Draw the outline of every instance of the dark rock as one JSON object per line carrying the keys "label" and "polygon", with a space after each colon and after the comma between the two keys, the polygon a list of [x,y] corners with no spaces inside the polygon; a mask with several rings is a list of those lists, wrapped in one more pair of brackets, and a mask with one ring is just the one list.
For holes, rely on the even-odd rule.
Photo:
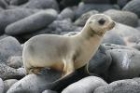
{"label": "dark rock", "polygon": [[98,77],[93,76],[89,76],[89,77],[84,78],[80,80],[79,81],[74,83],[70,85],[61,92],[63,93],[93,93],[95,89],[101,86],[106,86],[107,84],[104,80]]}
{"label": "dark rock", "polygon": [[63,7],[73,6],[79,4],[80,1],[81,3],[81,0],[61,0],[60,5]]}
{"label": "dark rock", "polygon": [[4,62],[6,65],[7,60],[12,56],[21,56],[22,52],[22,48],[19,42],[13,37],[7,37],[5,38],[0,40],[0,62]]}
{"label": "dark rock", "polygon": [[7,65],[11,67],[16,69],[22,67],[23,66],[22,57],[20,56],[11,56],[7,61]]}
{"label": "dark rock", "polygon": [[95,10],[90,10],[92,11],[89,11],[81,15],[74,23],[74,24],[78,26],[82,26],[83,27],[90,16],[94,15],[95,14],[99,13],[99,12]]}
{"label": "dark rock", "polygon": [[139,6],[140,4],[140,0],[133,0],[131,1],[124,6],[123,9],[123,10],[128,11],[134,12],[136,14],[140,17],[140,10]]}
{"label": "dark rock", "polygon": [[138,50],[132,49],[131,50],[127,49],[113,49],[109,51],[111,52],[110,53],[112,58],[112,64],[111,64],[109,69],[108,72],[108,80],[113,81],[115,80],[126,79],[137,77],[140,75],[140,61],[139,63],[140,58],[139,55],[140,57],[140,52]]}
{"label": "dark rock", "polygon": [[109,4],[110,2],[110,0],[83,0],[83,2],[88,4],[88,3],[92,4],[90,3],[99,4]]}
{"label": "dark rock", "polygon": [[17,5],[22,5],[28,2],[30,0],[10,0],[10,3],[9,1],[10,5],[16,5],[19,6]]}
{"label": "dark rock", "polygon": [[120,8],[116,5],[104,4],[86,4],[82,3],[81,5],[80,3],[78,7],[75,11],[76,18],[80,17],[81,15],[91,10],[96,10],[100,12],[107,11],[105,10],[112,9],[118,9]]}
{"label": "dark rock", "polygon": [[20,9],[16,8],[18,9],[11,9],[3,11],[0,13],[0,23],[1,21],[0,26],[0,34],[3,34],[6,27],[8,25],[19,20],[24,18],[37,12],[38,12],[38,10],[28,9],[18,8]]}
{"label": "dark rock", "polygon": [[15,79],[8,79],[10,80],[5,80],[4,83],[4,93],[6,93],[9,88],[15,83],[19,80]]}
{"label": "dark rock", "polygon": [[116,81],[106,86],[102,86],[98,88],[93,92],[95,93],[140,93],[140,87],[139,89],[140,85],[139,80],[140,82],[140,80],[130,79],[126,80],[122,80]]}
{"label": "dark rock", "polygon": [[5,9],[9,6],[8,5],[5,1],[6,0],[0,0],[0,7],[4,9]]}
{"label": "dark rock", "polygon": [[4,79],[2,80],[11,79],[20,79],[25,76],[25,73],[21,72],[21,71],[10,67],[4,64],[0,64],[0,78]]}
{"label": "dark rock", "polygon": [[50,90],[46,90],[41,93],[57,93],[57,92]]}
{"label": "dark rock", "polygon": [[73,20],[75,15],[74,14],[74,13],[71,8],[66,8],[63,10],[62,11],[58,16],[57,19],[60,20],[66,19],[69,18],[72,20]]}
{"label": "dark rock", "polygon": [[115,21],[129,26],[136,27],[138,26],[138,16],[137,15],[133,13],[128,11],[124,11],[116,10],[111,9],[111,10],[106,11],[103,13],[109,16]]}
{"label": "dark rock", "polygon": [[19,35],[25,33],[31,33],[37,31],[46,27],[50,24],[56,19],[57,13],[55,10],[51,9],[47,10],[41,11],[25,18],[9,25],[6,27],[5,32],[6,34],[13,35]]}
{"label": "dark rock", "polygon": [[103,39],[102,43],[113,44],[122,45],[126,45],[125,41],[123,39],[123,37],[122,37],[117,33],[113,31],[108,31],[105,35]]}
{"label": "dark rock", "polygon": [[105,76],[106,72],[107,72],[109,67],[111,64],[112,59],[109,52],[107,52],[103,46],[100,46],[97,52],[96,53],[92,58],[88,64],[87,68],[88,66],[87,70],[88,70],[87,74],[89,71],[89,74],[93,75],[91,74],[95,75],[94,74],[102,76],[106,77]]}
{"label": "dark rock", "polygon": [[4,83],[2,79],[0,77],[0,92],[3,93],[4,93]]}
{"label": "dark rock", "polygon": [[56,0],[30,0],[25,4],[20,7],[35,9],[47,9],[52,8],[58,11],[59,11],[58,2],[57,4]]}

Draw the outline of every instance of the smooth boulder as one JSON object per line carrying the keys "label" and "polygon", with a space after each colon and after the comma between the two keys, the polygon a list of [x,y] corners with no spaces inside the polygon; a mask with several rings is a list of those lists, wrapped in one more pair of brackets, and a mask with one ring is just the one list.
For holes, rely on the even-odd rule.
{"label": "smooth boulder", "polygon": [[47,10],[41,11],[30,16],[18,21],[7,26],[5,30],[5,33],[11,35],[18,35],[28,33],[32,33],[39,30],[44,28],[48,26],[50,24],[55,20],[57,16],[57,12],[55,10],[51,9]]}
{"label": "smooth boulder", "polygon": [[86,77],[70,85],[64,89],[61,93],[93,93],[95,89],[101,86],[105,86],[108,85],[104,80],[98,77],[94,76],[88,76],[90,77]]}

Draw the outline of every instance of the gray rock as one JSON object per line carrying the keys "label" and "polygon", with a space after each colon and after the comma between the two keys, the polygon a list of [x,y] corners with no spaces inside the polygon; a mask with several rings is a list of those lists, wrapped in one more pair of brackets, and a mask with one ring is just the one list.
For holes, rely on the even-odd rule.
{"label": "gray rock", "polygon": [[80,26],[84,26],[89,17],[95,14],[99,13],[99,12],[95,10],[90,10],[92,11],[89,11],[81,15],[74,23],[75,25]]}
{"label": "gray rock", "polygon": [[73,9],[67,8],[66,8],[63,10],[62,11],[58,16],[57,19],[60,20],[66,19],[69,18],[72,20],[74,19],[74,15],[75,16],[73,11],[71,10]]}
{"label": "gray rock", "polygon": [[48,10],[41,11],[30,16],[18,21],[7,26],[5,30],[5,33],[11,35],[18,35],[28,33],[32,33],[39,30],[44,28],[48,26],[50,24],[56,19],[57,13],[56,11],[52,9],[48,9]]}
{"label": "gray rock", "polygon": [[75,10],[76,18],[80,17],[81,15],[91,10],[96,10],[100,12],[107,11],[105,10],[112,9],[119,9],[119,6],[115,5],[107,4],[86,4],[82,3],[84,4],[79,4],[78,8]]}
{"label": "gray rock", "polygon": [[105,76],[103,77],[106,78],[105,75],[108,70],[109,66],[110,67],[112,59],[109,52],[107,52],[105,48],[101,45],[96,53],[89,62],[87,67],[89,68],[87,68],[88,72],[86,73],[90,72],[88,73],[92,75],[93,73],[93,75],[96,74],[101,76]]}
{"label": "gray rock", "polygon": [[4,35],[6,34],[0,36],[0,40],[4,38],[8,37],[8,35]]}
{"label": "gray rock", "polygon": [[23,66],[22,57],[20,56],[13,56],[9,57],[9,59],[7,61],[7,65],[11,67],[16,69],[19,68]]}
{"label": "gray rock", "polygon": [[[41,93],[46,89],[51,89],[55,83],[55,82],[54,81],[58,79],[59,77],[60,79],[61,74],[57,72],[52,71],[48,72],[50,71],[46,72],[44,72],[37,75],[33,74],[28,75],[22,79],[20,80],[11,87],[7,92],[8,93]],[[53,81],[54,83],[52,83]]]}
{"label": "gray rock", "polygon": [[125,25],[118,23],[116,23],[115,27],[109,32],[114,32],[118,34],[118,35],[122,37],[125,42],[126,45],[132,47],[133,46],[140,41],[140,34],[139,30],[138,30],[135,28]]}
{"label": "gray rock", "polygon": [[6,27],[8,25],[19,20],[24,18],[37,12],[38,12],[38,10],[28,9],[18,8],[20,9],[17,8],[15,9],[9,9],[1,12],[0,15],[0,23],[1,21],[0,26],[0,34],[3,34]]}
{"label": "gray rock", "polygon": [[58,11],[59,11],[58,2],[57,4],[56,0],[30,0],[25,4],[20,7],[26,8],[37,9],[47,9],[52,8]]}
{"label": "gray rock", "polygon": [[123,7],[130,1],[132,0],[117,0],[117,4],[122,8]]}
{"label": "gray rock", "polygon": [[22,52],[22,48],[20,44],[17,40],[18,39],[16,39],[13,37],[9,36],[9,37],[4,38],[0,40],[0,62],[4,62],[6,65],[7,60],[12,56],[21,56]]}
{"label": "gray rock", "polygon": [[57,93],[57,92],[50,90],[46,90],[41,93]]}
{"label": "gray rock", "polygon": [[75,31],[77,27],[73,25],[71,20],[69,19],[65,19],[63,20],[56,20],[51,24],[49,26],[50,29],[52,29],[52,31],[56,31],[57,33],[57,31],[62,32],[66,32]]}
{"label": "gray rock", "polygon": [[114,31],[108,31],[104,36],[102,43],[111,44],[123,45],[127,45],[126,44],[124,40],[123,37],[122,37],[117,33]]}
{"label": "gray rock", "polygon": [[98,88],[93,92],[95,93],[140,93],[140,87],[139,89],[140,85],[139,81],[140,81],[140,80],[138,80],[129,79],[127,80],[122,80],[116,81],[112,83],[107,86],[102,86]]}
{"label": "gray rock", "polygon": [[126,11],[116,10],[110,9],[112,10],[108,10],[103,13],[109,16],[115,21],[129,26],[136,27],[138,26],[138,16],[132,12]]}
{"label": "gray rock", "polygon": [[[132,48],[127,46],[114,44],[105,43],[107,44],[102,44],[102,46],[104,46],[106,50],[121,49],[123,49],[134,50],[134,48]],[[136,50],[137,49],[135,49],[135,50]]]}
{"label": "gray rock", "polygon": [[15,79],[8,79],[10,80],[5,80],[4,83],[4,93],[6,93],[9,88],[15,83],[19,80]]}
{"label": "gray rock", "polygon": [[2,80],[11,79],[20,79],[25,76],[25,73],[22,72],[16,69],[10,67],[4,64],[0,64],[0,78],[4,79]]}
{"label": "gray rock", "polygon": [[124,6],[123,9],[123,10],[128,11],[134,12],[136,14],[140,17],[140,10],[139,6],[140,4],[140,0],[133,0],[131,1]]}
{"label": "gray rock", "polygon": [[0,77],[0,93],[4,93],[4,83],[2,79]]}
{"label": "gray rock", "polygon": [[93,76],[89,76],[89,77],[84,78],[80,80],[79,81],[74,83],[70,85],[61,92],[63,93],[93,93],[95,89],[101,86],[106,86],[107,84],[104,80],[98,77]]}
{"label": "gray rock", "polygon": [[131,50],[127,49],[111,49],[113,50],[109,50],[112,58],[112,63],[108,71],[108,80],[113,81],[115,80],[126,79],[137,77],[140,75],[140,61],[139,63],[140,58],[139,55],[140,57],[140,52],[138,50],[132,49]]}

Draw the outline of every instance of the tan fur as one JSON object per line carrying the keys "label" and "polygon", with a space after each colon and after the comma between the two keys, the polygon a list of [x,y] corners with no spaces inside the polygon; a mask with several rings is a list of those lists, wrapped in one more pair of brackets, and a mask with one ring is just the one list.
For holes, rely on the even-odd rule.
{"label": "tan fur", "polygon": [[[89,61],[95,53],[100,45],[101,42],[104,34],[105,34],[105,32],[113,28],[114,26],[114,21],[109,17],[105,15],[101,14],[97,14],[92,16],[91,16],[86,23],[86,24],[80,33],[77,34],[72,36],[52,35],[45,34],[39,35],[33,37],[25,43],[23,51],[23,62],[26,69],[28,73],[31,72],[36,73],[36,71],[41,71],[35,69],[35,71],[34,72],[34,68],[42,68],[47,67],[51,69],[55,69],[63,72],[64,77],[65,76],[73,72],[75,71],[73,70],[80,68],[88,63]],[[106,21],[106,23],[105,24],[101,26],[98,24],[98,20],[102,19],[100,18],[104,18]],[[32,70],[32,71],[29,70],[33,69]]]}

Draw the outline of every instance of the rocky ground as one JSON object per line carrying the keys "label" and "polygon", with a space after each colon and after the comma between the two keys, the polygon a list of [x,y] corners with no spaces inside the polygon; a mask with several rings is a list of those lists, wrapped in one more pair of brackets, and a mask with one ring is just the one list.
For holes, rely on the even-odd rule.
{"label": "rocky ground", "polygon": [[[140,30],[140,0],[0,0],[0,93],[140,93]],[[41,34],[54,34],[69,35],[73,35],[79,32],[85,24],[86,20],[92,15],[96,14],[99,13],[103,13],[110,16],[114,20],[117,22],[115,28],[105,34],[103,41],[96,54],[90,61],[88,65],[89,74],[85,69],[85,66],[79,69],[74,72],[69,76],[61,80],[59,80],[61,73],[53,70],[49,70],[44,68],[38,75],[33,74],[27,75],[22,62],[22,50],[26,41],[30,38],[36,35]]]}

